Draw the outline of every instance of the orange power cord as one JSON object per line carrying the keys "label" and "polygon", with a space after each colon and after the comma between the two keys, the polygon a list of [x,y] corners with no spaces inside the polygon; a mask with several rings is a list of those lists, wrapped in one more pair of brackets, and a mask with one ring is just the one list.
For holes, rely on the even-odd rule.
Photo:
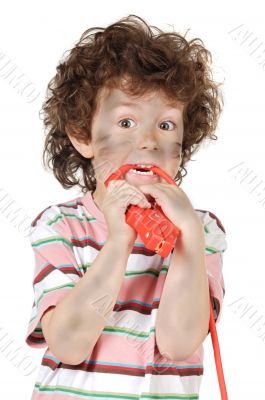
{"label": "orange power cord", "polygon": [[210,300],[210,322],[209,324],[212,342],[213,345],[214,355],[216,367],[218,379],[221,395],[221,399],[224,400],[228,400],[228,399],[225,382],[222,365],[220,351],[218,339],[214,317],[212,302]]}

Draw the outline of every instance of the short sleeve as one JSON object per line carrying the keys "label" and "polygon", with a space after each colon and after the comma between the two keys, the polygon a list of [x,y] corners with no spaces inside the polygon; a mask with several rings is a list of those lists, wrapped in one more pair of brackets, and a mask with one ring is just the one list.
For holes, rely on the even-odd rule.
{"label": "short sleeve", "polygon": [[219,322],[221,316],[223,301],[225,293],[225,287],[223,275],[223,256],[224,252],[227,248],[226,233],[222,224],[218,217],[211,212],[206,211],[202,214],[205,236],[205,256],[211,300],[212,300],[215,322]]}
{"label": "short sleeve", "polygon": [[28,329],[25,340],[29,347],[38,348],[48,347],[41,326],[40,320],[44,313],[51,307],[55,307],[60,300],[71,290],[82,276],[75,255],[68,226],[65,222],[62,214],[58,206],[50,206],[41,213],[31,224],[31,231],[29,237],[35,260],[35,265],[32,284],[34,295],[34,300],[28,325]]}

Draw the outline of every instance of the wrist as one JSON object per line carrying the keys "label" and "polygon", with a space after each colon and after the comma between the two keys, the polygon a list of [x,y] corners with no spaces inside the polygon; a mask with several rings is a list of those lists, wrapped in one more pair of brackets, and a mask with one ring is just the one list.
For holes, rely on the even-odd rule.
{"label": "wrist", "polygon": [[179,240],[178,246],[185,248],[195,249],[203,248],[204,250],[205,244],[205,239],[204,226],[199,216],[196,214],[195,216],[191,216],[185,220],[185,222],[179,228],[181,232]]}
{"label": "wrist", "polygon": [[205,231],[204,230],[202,221],[196,212],[193,213],[188,215],[190,216],[186,217],[184,221],[179,229],[183,230],[181,231],[191,232],[195,231],[196,233]]}

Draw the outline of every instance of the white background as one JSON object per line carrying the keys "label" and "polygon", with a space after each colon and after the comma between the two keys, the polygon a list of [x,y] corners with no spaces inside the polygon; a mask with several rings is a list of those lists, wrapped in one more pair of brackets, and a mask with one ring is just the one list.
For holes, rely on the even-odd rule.
{"label": "white background", "polygon": [[[230,400],[263,398],[265,348],[264,245],[265,201],[264,139],[265,39],[264,14],[258,1],[217,3],[210,1],[191,2],[161,1],[98,1],[92,2],[77,0],[68,3],[46,0],[45,2],[13,1],[6,2],[1,6],[0,21],[0,91],[1,113],[0,175],[1,292],[0,340],[1,398],[29,400],[44,350],[33,349],[26,345],[25,338],[33,300],[32,282],[34,263],[33,255],[26,233],[26,227],[39,212],[50,205],[69,200],[79,195],[78,189],[66,192],[50,172],[45,171],[42,166],[41,157],[44,139],[42,123],[39,114],[48,81],[54,76],[57,63],[65,51],[72,48],[86,28],[94,26],[105,26],[129,14],[139,15],[149,23],[165,30],[175,30],[183,34],[189,29],[187,38],[200,37],[213,56],[215,80],[224,81],[223,89],[225,104],[217,131],[218,141],[203,146],[188,165],[188,175],[184,179],[182,187],[191,199],[194,207],[211,211],[217,215],[226,229],[228,248],[224,255],[224,275],[226,291],[222,317],[217,327],[225,378]],[[204,344],[205,351],[204,372],[200,395],[201,400],[214,400],[220,398],[211,340],[209,335]],[[32,102],[4,77],[3,56],[12,64],[31,83],[37,97]],[[19,367],[8,352],[19,348],[20,359],[28,358]],[[24,224],[19,226],[14,217],[15,210],[26,218]],[[5,350],[3,346],[9,342],[10,346]],[[10,208],[4,209],[9,202]]]}

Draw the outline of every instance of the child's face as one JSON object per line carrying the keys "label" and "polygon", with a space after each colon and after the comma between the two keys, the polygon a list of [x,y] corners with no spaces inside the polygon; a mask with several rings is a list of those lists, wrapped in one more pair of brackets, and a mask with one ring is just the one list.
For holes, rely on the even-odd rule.
{"label": "child's face", "polygon": [[[124,164],[130,163],[149,164],[154,163],[174,178],[176,175],[181,162],[181,146],[183,138],[183,105],[176,101],[174,105],[167,105],[168,101],[160,92],[149,94],[137,99],[118,89],[111,89],[103,88],[97,110],[92,122],[92,140],[87,146],[86,156],[91,157],[97,181],[97,187],[93,197],[98,199],[98,204],[103,199],[106,189],[104,182],[111,173]],[[128,182],[136,186],[148,183],[139,176],[126,178]],[[160,176],[157,181],[165,182]],[[133,103],[125,106],[124,102]]]}

